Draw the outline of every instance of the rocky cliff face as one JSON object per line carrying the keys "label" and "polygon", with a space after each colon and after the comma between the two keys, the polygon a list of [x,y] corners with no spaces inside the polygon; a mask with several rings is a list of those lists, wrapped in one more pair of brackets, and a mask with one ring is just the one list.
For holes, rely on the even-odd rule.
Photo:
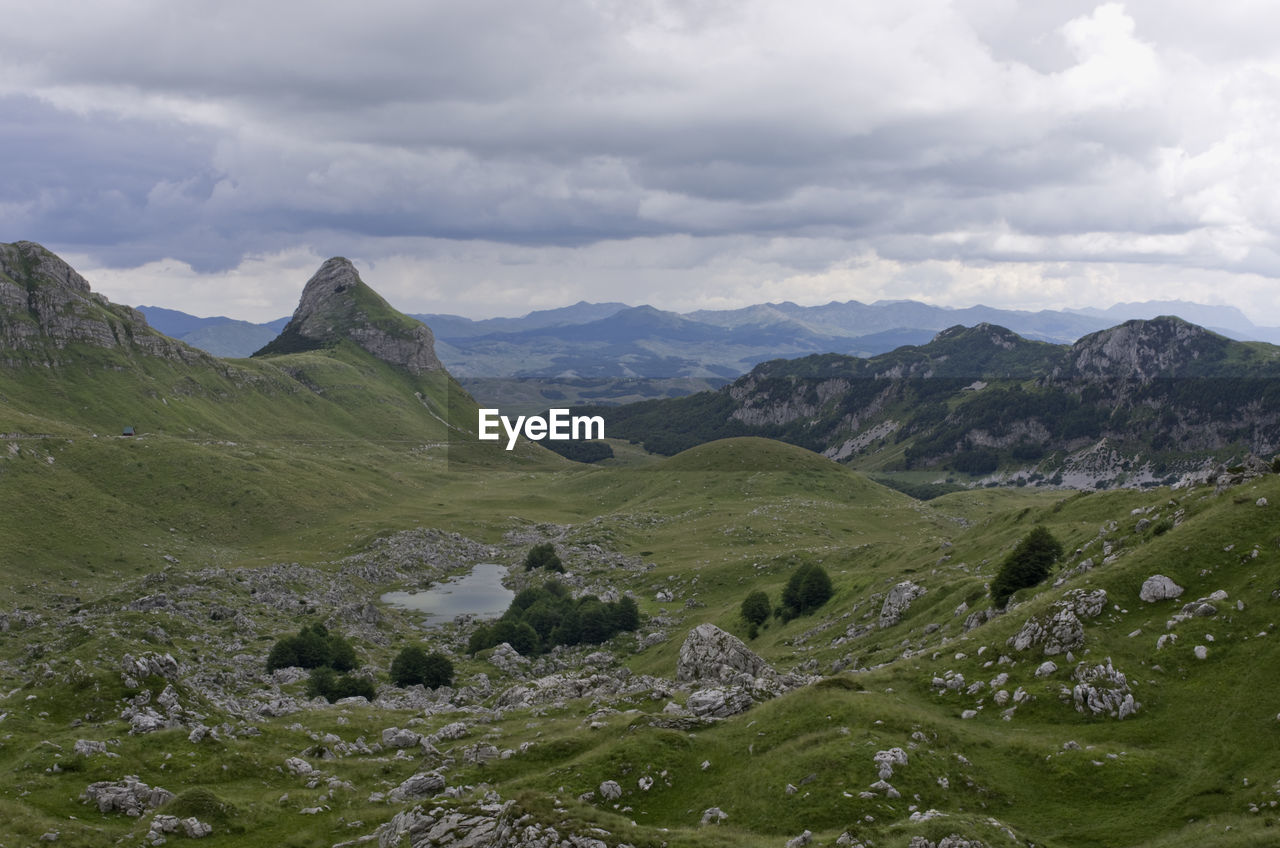
{"label": "rocky cliff face", "polygon": [[1187,376],[1202,372],[1225,357],[1229,340],[1203,328],[1173,317],[1162,317],[1150,320],[1133,320],[1112,328],[1083,337],[1071,347],[1067,363],[1055,372],[1054,376],[1079,379],[1117,379],[1144,382],[1163,377]]}
{"label": "rocky cliff face", "polygon": [[353,264],[347,258],[335,257],[326,261],[305,286],[298,306],[288,324],[277,338],[257,352],[253,356],[293,353],[330,347],[346,338],[378,358],[416,374],[444,370],[434,351],[434,336],[427,326],[396,311],[362,281]]}
{"label": "rocky cliff face", "polygon": [[55,364],[61,359],[60,352],[75,344],[119,350],[127,354],[138,352],[183,361],[209,360],[207,355],[159,333],[148,326],[143,315],[130,307],[113,304],[101,295],[92,292],[87,281],[59,257],[38,244],[26,241],[0,245],[0,350],[25,355],[5,357],[9,362],[30,361],[31,355],[47,364]]}

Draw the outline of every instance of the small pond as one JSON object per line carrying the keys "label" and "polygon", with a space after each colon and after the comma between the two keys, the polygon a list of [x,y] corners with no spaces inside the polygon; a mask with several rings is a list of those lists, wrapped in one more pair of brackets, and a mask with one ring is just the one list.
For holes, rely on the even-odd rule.
{"label": "small pond", "polygon": [[381,596],[382,601],[398,608],[424,613],[428,616],[428,625],[440,624],[457,616],[467,614],[483,617],[497,616],[506,610],[514,596],[514,592],[503,586],[501,581],[508,574],[505,566],[488,563],[475,565],[471,572],[436,585],[427,590],[415,592],[390,592]]}

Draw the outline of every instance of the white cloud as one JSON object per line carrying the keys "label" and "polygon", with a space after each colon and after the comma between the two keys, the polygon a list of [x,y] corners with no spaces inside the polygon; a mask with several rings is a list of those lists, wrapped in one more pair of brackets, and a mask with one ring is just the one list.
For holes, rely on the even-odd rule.
{"label": "white cloud", "polygon": [[[911,289],[950,302],[982,296],[1030,305],[1060,296],[1134,300],[1160,275],[1274,313],[1255,282],[1280,273],[1280,42],[1272,38],[1280,13],[1260,2],[967,0],[874,4],[839,0],[427,2],[370,0],[357,6],[236,2],[174,6],[157,0],[102,0],[67,16],[41,4],[11,4],[0,39],[0,93],[12,117],[0,120],[0,153],[20,177],[0,181],[0,227],[81,256],[120,286],[159,286],[164,262],[175,262],[168,303],[197,311],[209,283],[232,285],[246,311],[292,307],[269,268],[305,280],[310,259],[338,253],[364,257],[407,296],[433,291],[460,311],[518,313],[606,289],[619,299],[692,306],[736,302],[752,294],[797,300]],[[1074,282],[1047,284],[1044,269],[1063,269]]]}

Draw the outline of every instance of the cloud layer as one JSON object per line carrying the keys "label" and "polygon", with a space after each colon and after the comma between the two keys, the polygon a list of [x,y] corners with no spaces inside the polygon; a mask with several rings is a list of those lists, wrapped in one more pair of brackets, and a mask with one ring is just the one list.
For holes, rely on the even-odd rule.
{"label": "cloud layer", "polygon": [[509,315],[585,297],[693,308],[774,299],[913,297],[958,305],[1075,306],[1160,297],[1236,303],[1261,323],[1280,323],[1273,278],[1280,276],[1280,38],[1271,4],[1240,2],[1041,3],[1011,0],[906,3],[547,0],[403,3],[374,0],[333,10],[302,2],[190,4],[115,1],[86,5],[70,16],[34,3],[8,9],[0,46],[0,239],[32,238],[77,258],[97,285],[115,299],[264,318],[289,312],[304,280],[323,257],[344,253],[360,262],[367,279],[405,310]]}

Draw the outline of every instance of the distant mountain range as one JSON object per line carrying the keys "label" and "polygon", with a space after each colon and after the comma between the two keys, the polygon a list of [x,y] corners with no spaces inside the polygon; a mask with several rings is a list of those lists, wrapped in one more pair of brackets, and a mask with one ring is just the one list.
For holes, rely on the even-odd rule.
{"label": "distant mountain range", "polygon": [[1259,342],[1237,342],[1172,316],[1149,320],[1135,320],[1086,336],[1069,346],[1025,339],[1005,328],[989,324],[945,329],[929,342],[864,359],[830,354],[764,363],[720,390],[611,408],[584,407],[577,413],[605,415],[610,436],[638,442],[658,453],[673,454],[715,439],[759,435],[799,445],[865,471],[915,474],[920,481],[1045,483],[1078,487],[1172,484],[1205,473],[1206,461],[1239,460],[1251,453],[1270,458],[1280,447],[1280,347]]}
{"label": "distant mountain range", "polygon": [[[1106,310],[1028,312],[978,306],[953,310],[912,301],[834,302],[819,306],[802,306],[788,302],[756,305],[734,310],[701,310],[685,314],[620,303],[585,303],[531,312],[523,317],[474,320],[450,314],[412,314],[433,329],[440,359],[458,379],[529,378],[543,381],[612,378],[663,380],[677,378],[728,380],[744,374],[760,362],[824,352],[869,357],[908,344],[926,344],[938,331],[957,325],[995,324],[1009,329],[1028,339],[1067,344],[1123,321],[1171,314],[1234,339],[1280,343],[1280,328],[1256,326],[1236,308],[1172,301],[1118,304]],[[275,338],[288,319],[259,324],[224,318],[199,318],[161,307],[141,306],[151,327],[221,357],[246,357]]]}

